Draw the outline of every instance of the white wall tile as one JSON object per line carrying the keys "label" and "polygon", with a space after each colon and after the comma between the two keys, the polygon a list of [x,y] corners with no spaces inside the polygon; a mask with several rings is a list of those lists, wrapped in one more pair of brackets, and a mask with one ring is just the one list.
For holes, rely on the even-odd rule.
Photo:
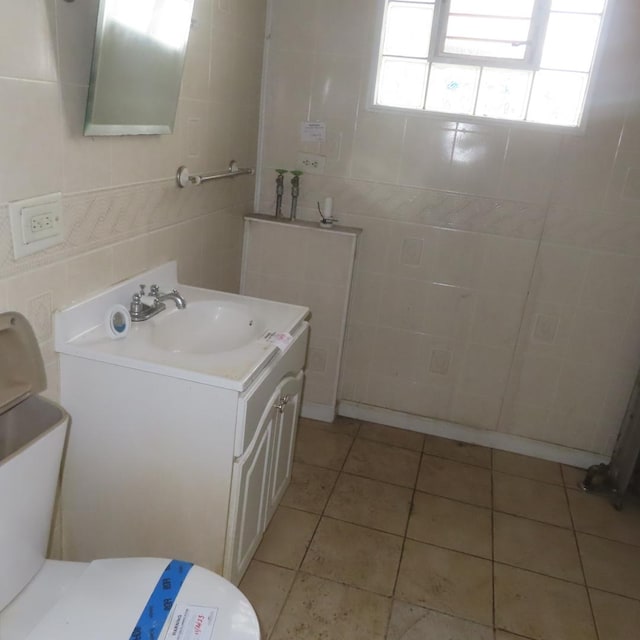
{"label": "white wall tile", "polygon": [[54,83],[0,78],[0,150],[0,202],[32,197],[60,190],[62,173],[62,148],[60,94],[58,85]]}
{"label": "white wall tile", "polygon": [[622,315],[630,312],[640,285],[640,257],[629,256],[597,252],[591,255],[588,262],[584,286],[580,298],[580,305],[588,308],[617,313]]}
{"label": "white wall tile", "polygon": [[480,293],[477,298],[471,333],[471,341],[478,344],[502,347],[513,347],[516,343],[519,333],[525,301],[524,296],[507,295],[498,293]]}
{"label": "white wall tile", "polygon": [[569,246],[542,243],[536,263],[532,291],[535,299],[544,302],[567,304],[577,303],[585,284],[588,261],[590,257],[589,252]]}
{"label": "white wall tile", "polygon": [[537,131],[531,131],[521,128],[514,127],[510,130],[506,153],[499,186],[499,196],[504,198],[547,205],[555,179],[555,175],[562,139],[561,135],[555,132]]}
{"label": "white wall tile", "polygon": [[367,76],[368,66],[364,59],[336,55],[333,53],[316,55],[313,61],[313,74],[311,92],[311,119],[323,121],[329,118],[346,118],[355,116],[358,108],[361,83]]}
{"label": "white wall tile", "polygon": [[478,284],[480,270],[484,257],[484,248],[483,235],[453,230],[438,230],[438,238],[437,257],[433,277],[435,282],[450,285],[464,287],[474,287]]}
{"label": "white wall tile", "polygon": [[370,54],[371,32],[374,12],[370,0],[325,0],[316,3],[315,30],[315,36],[316,50],[321,53],[358,57]]}
{"label": "white wall tile", "polygon": [[498,194],[501,174],[506,152],[508,137],[508,129],[504,128],[473,125],[459,125],[456,133],[451,162],[451,173],[450,184],[452,189],[456,191],[475,195],[494,196]]}
{"label": "white wall tile", "polygon": [[58,62],[60,73],[60,79],[63,83],[83,86],[87,86],[89,82],[97,20],[99,0],[84,0],[80,2],[69,3],[64,0],[55,0],[55,8],[57,24],[58,44]]}
{"label": "white wall tile", "polygon": [[478,284],[479,288],[488,291],[497,291],[510,294],[525,295],[530,285],[539,244],[535,241],[516,238],[486,235],[483,239],[484,249],[482,265],[479,275]]}
{"label": "white wall tile", "polygon": [[34,80],[57,81],[56,60],[56,32],[55,13],[53,9],[53,0],[23,0],[19,2],[4,1],[1,6],[2,16],[0,23],[0,76]]}
{"label": "white wall tile", "polygon": [[436,120],[425,117],[408,117],[403,145],[401,166],[398,180],[400,184],[437,189],[448,189],[452,187],[451,166],[451,161],[455,139],[455,123]]}
{"label": "white wall tile", "polygon": [[[633,206],[636,190],[628,169],[636,166],[640,74],[627,64],[638,47],[634,33],[637,6],[628,0],[612,9],[615,37],[606,41],[601,74],[594,79],[595,95],[586,118],[586,130],[575,135],[524,126],[482,125],[368,110],[370,49],[376,41],[375,18],[378,3],[275,0],[271,46],[274,59],[269,68],[264,158],[269,168],[260,200],[273,207],[272,168],[294,164],[297,150],[327,155],[327,176],[304,176],[301,208],[313,220],[315,201],[331,194],[340,221],[362,228],[353,291],[351,330],[367,329],[367,339],[358,342],[357,357],[344,359],[342,391],[347,399],[514,433],[561,444],[604,451],[612,437],[593,417],[546,405],[562,368],[599,360],[603,370],[628,371],[640,364],[640,340],[634,306],[638,297],[635,259],[640,257],[640,221]],[[307,148],[298,141],[296,128],[310,107],[312,116],[327,119],[329,142]],[[452,354],[453,379],[441,380],[428,369],[432,351]],[[617,377],[610,395],[609,415],[626,391],[624,376]],[[406,344],[416,345],[422,336],[421,365]],[[372,366],[365,352],[377,327]],[[391,346],[380,346],[380,334],[407,359],[399,358]],[[614,320],[593,314],[619,313],[619,327]]]}
{"label": "white wall tile", "polygon": [[63,160],[63,192],[75,192],[107,187],[111,185],[112,151],[113,140],[109,137],[84,137],[83,132],[88,88],[84,86],[72,85],[61,85],[62,99],[63,142],[62,146]]}
{"label": "white wall tile", "polygon": [[368,180],[395,183],[398,179],[405,123],[405,118],[394,114],[368,113],[359,117],[354,140],[351,171],[351,177],[362,180]]}

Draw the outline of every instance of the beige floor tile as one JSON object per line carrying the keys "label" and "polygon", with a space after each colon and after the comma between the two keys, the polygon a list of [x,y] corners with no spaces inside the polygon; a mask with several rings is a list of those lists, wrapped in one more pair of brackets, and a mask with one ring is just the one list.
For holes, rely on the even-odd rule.
{"label": "beige floor tile", "polygon": [[325,511],[325,515],[342,520],[394,534],[404,536],[414,490],[344,473],[340,475]]}
{"label": "beige floor tile", "polygon": [[640,505],[630,497],[626,502],[623,510],[617,511],[612,505],[609,497],[601,494],[588,494],[580,491],[568,492],[570,508],[573,518],[575,530],[611,539],[629,544],[640,545]]}
{"label": "beige floor tile", "polygon": [[343,471],[381,481],[408,487],[414,487],[420,459],[420,453],[380,443],[358,438],[355,442],[344,465]]}
{"label": "beige floor tile", "polygon": [[496,630],[495,635],[495,640],[533,640],[521,635],[515,635],[505,631],[500,630]]}
{"label": "beige floor tile", "polygon": [[359,431],[358,437],[416,451],[421,451],[424,435],[413,431],[387,426],[369,422],[363,422]]}
{"label": "beige floor tile", "polygon": [[423,449],[426,454],[445,458],[490,469],[491,467],[491,449],[489,448],[457,441],[445,438],[428,435],[425,437]]}
{"label": "beige floor tile", "polygon": [[578,533],[577,535],[580,552],[583,563],[587,584],[591,587],[633,598],[640,599],[640,547],[637,547],[592,536],[586,534]]}
{"label": "beige floor tile", "polygon": [[298,430],[294,459],[298,462],[337,470],[341,469],[353,442],[353,436],[332,432],[322,428],[310,426],[306,423],[300,423]]}
{"label": "beige floor tile", "polygon": [[302,417],[299,420],[299,425],[303,425],[305,427],[315,427],[330,432],[355,437],[359,430],[361,421],[340,416],[336,416],[335,420],[331,423]]}
{"label": "beige floor tile", "polygon": [[390,612],[391,600],[385,597],[326,580],[313,576],[299,573],[270,640],[384,640],[385,631]]}
{"label": "beige floor tile", "polygon": [[564,487],[557,486],[528,479],[500,473],[494,473],[493,493],[495,510],[513,514],[556,525],[571,528],[571,521]]}
{"label": "beige floor tile", "polygon": [[504,451],[494,450],[493,455],[493,470],[544,482],[562,485],[563,481],[560,464],[514,453]]}
{"label": "beige floor tile", "polygon": [[414,497],[414,503],[409,522],[407,536],[418,541],[487,558],[492,558],[492,529],[491,510],[431,495],[417,491]]}
{"label": "beige floor tile", "polygon": [[496,512],[494,516],[494,560],[551,576],[583,584],[584,580],[578,551],[573,531],[527,519]]}
{"label": "beige floor tile", "polygon": [[294,462],[293,464],[291,482],[282,499],[281,505],[320,514],[324,509],[337,479],[338,475],[337,471]]}
{"label": "beige floor tile", "polygon": [[490,561],[406,539],[395,595],[398,599],[473,621],[485,625],[492,625],[492,566]]}
{"label": "beige floor tile", "polygon": [[271,632],[286,600],[295,576],[295,572],[290,570],[253,560],[238,587],[248,599],[256,611],[260,624],[262,640],[267,638]]}
{"label": "beige floor tile", "polygon": [[597,640],[586,588],[576,584],[495,563],[495,623],[498,628],[540,640]]}
{"label": "beige floor tile", "polygon": [[592,606],[598,632],[601,640],[630,640],[640,635],[640,601],[626,598],[591,589],[590,593]]}
{"label": "beige floor tile", "polygon": [[440,640],[494,640],[492,628],[410,604],[397,600],[393,602],[391,616],[386,640],[423,640],[427,639]]}
{"label": "beige floor tile", "polygon": [[302,565],[302,570],[317,576],[337,581],[385,595],[391,595],[393,589],[402,549],[402,538],[326,517],[321,520]]}
{"label": "beige floor tile", "polygon": [[480,506],[491,507],[491,472],[487,469],[454,461],[428,455],[424,455],[422,461],[417,483],[417,487],[420,491],[445,497]]}
{"label": "beige floor tile", "polygon": [[317,525],[319,519],[318,515],[281,506],[276,511],[255,554],[255,559],[291,569],[297,569],[300,565]]}
{"label": "beige floor tile", "polygon": [[581,490],[578,485],[585,479],[586,470],[566,465],[561,465],[561,469],[564,483],[568,489]]}

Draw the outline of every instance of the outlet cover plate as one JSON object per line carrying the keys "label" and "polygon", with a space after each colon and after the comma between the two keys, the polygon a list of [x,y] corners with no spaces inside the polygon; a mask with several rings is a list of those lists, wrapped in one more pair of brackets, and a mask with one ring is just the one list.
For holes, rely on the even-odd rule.
{"label": "outlet cover plate", "polygon": [[[61,194],[60,192],[9,203],[9,212],[15,260],[46,249],[63,242],[64,235]],[[47,223],[41,232],[36,229],[45,219]]]}
{"label": "outlet cover plate", "polygon": [[310,174],[324,174],[326,161],[326,156],[301,152],[298,152],[297,157],[297,169]]}

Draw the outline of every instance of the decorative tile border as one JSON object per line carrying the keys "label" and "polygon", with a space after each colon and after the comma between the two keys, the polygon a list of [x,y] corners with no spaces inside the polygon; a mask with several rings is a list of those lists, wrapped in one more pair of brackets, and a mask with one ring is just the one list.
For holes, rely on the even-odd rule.
{"label": "decorative tile border", "polygon": [[172,179],[136,185],[105,189],[63,196],[65,238],[63,243],[43,252],[37,253],[16,261],[13,254],[8,206],[0,206],[0,278],[6,277],[57,262],[79,254],[153,231],[177,224],[181,222],[250,201],[253,187],[253,178],[240,178],[234,181],[221,181],[190,189],[178,189]]}

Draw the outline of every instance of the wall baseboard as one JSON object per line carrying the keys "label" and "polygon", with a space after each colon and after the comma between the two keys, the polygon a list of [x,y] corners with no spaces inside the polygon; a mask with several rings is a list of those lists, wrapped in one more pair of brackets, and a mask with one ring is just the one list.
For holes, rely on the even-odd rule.
{"label": "wall baseboard", "polygon": [[336,415],[336,409],[334,405],[327,405],[316,403],[303,401],[301,409],[301,416],[305,418],[326,422],[333,422]]}
{"label": "wall baseboard", "polygon": [[338,414],[343,416],[446,438],[539,458],[584,469],[592,465],[609,462],[609,458],[598,454],[500,432],[479,429],[441,420],[433,419],[348,401],[339,401],[338,406]]}

